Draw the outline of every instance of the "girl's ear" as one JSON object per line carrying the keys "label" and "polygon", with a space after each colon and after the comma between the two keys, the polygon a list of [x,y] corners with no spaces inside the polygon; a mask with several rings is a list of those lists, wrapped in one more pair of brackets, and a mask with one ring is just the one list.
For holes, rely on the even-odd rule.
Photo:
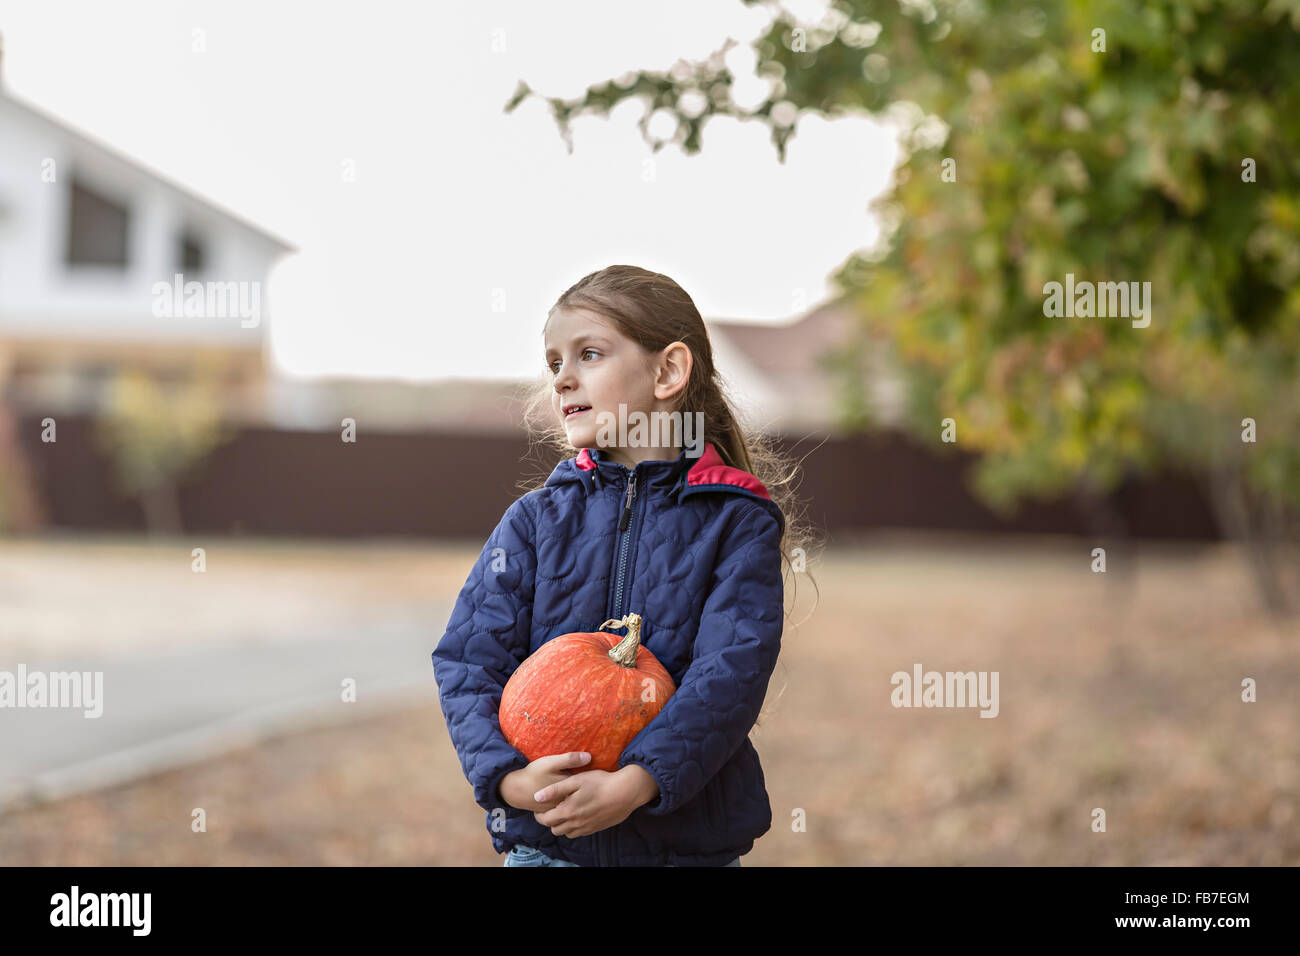
{"label": "girl's ear", "polygon": [[680,341],[673,341],[661,351],[656,376],[655,396],[660,399],[667,399],[686,388],[693,365],[693,356],[688,346]]}

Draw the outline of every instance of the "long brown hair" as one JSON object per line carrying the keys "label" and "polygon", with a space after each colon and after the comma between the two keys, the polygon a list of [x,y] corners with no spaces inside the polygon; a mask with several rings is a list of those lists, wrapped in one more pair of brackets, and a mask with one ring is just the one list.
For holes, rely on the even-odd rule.
{"label": "long brown hair", "polygon": [[[756,475],[787,519],[780,544],[786,573],[797,583],[797,573],[807,573],[816,589],[816,581],[807,570],[811,563],[810,549],[823,547],[820,538],[805,519],[804,504],[794,491],[799,465],[781,453],[770,438],[742,420],[716,367],[705,323],[690,296],[671,277],[631,265],[613,265],[589,274],[564,291],[548,313],[548,318],[558,310],[582,308],[596,313],[644,350],[647,358],[677,340],[687,345],[694,363],[688,383],[677,396],[673,412],[703,414],[704,440],[712,443],[726,464]],[[539,466],[536,475],[519,486],[526,492],[542,486],[556,463],[581,451],[570,444],[562,424],[556,419],[550,402],[554,387],[549,375],[543,370],[536,385],[530,385],[522,395],[525,425],[530,437],[530,454]]]}

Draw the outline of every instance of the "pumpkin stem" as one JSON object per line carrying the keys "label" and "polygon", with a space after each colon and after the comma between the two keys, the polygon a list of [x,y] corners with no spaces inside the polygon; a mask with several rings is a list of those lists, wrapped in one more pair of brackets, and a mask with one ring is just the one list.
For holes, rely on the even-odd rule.
{"label": "pumpkin stem", "polygon": [[598,630],[602,630],[608,627],[628,627],[628,634],[622,641],[608,652],[609,658],[622,666],[631,668],[635,666],[640,638],[641,616],[632,611],[621,619],[610,619],[599,626]]}

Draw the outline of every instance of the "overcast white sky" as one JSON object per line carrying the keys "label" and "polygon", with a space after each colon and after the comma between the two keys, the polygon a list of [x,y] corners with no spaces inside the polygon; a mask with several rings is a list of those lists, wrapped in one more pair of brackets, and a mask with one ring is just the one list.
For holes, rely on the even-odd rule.
{"label": "overcast white sky", "polygon": [[[542,100],[533,97],[509,115],[502,108],[521,78],[541,94],[569,97],[633,69],[668,69],[677,58],[701,59],[735,37],[733,69],[745,69],[744,55],[771,15],[735,0],[544,2],[321,2],[265,0],[0,1],[6,89],[298,246],[271,277],[268,308],[274,361],[287,373],[369,375],[422,379],[446,376],[533,376],[543,368],[540,328],[555,298],[582,275],[612,263],[631,263],[670,275],[688,291],[706,319],[788,320],[828,295],[827,276],[851,251],[869,245],[876,233],[866,205],[887,183],[894,161],[893,136],[867,120],[803,117],[783,167],[762,125],[715,118],[705,127],[703,152],[691,158],[672,146],[653,154],[635,126],[644,106],[628,102],[610,116],[575,122],[572,155]],[[824,0],[785,4],[812,22],[826,6]],[[761,101],[767,85],[754,78],[737,92]],[[345,158],[355,160],[356,182],[345,184],[339,171]],[[194,30],[202,30],[207,52],[193,51]],[[646,182],[644,161],[653,155],[656,175]]]}

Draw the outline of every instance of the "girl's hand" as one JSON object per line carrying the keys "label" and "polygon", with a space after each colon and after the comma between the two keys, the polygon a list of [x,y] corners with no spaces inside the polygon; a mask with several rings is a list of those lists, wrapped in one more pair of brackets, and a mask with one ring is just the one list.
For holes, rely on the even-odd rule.
{"label": "girl's hand", "polygon": [[621,823],[639,806],[646,802],[644,790],[637,778],[625,773],[623,769],[617,772],[594,770],[578,773],[543,788],[533,795],[541,803],[559,802],[551,808],[533,815],[538,823],[551,829],[553,835],[573,838],[587,835]]}
{"label": "girl's hand", "polygon": [[569,779],[572,774],[580,773],[590,760],[590,754],[583,751],[537,757],[525,767],[507,774],[500,783],[500,796],[509,806],[536,813],[554,808],[562,800],[561,796],[539,802],[533,797],[536,792],[560,781]]}

